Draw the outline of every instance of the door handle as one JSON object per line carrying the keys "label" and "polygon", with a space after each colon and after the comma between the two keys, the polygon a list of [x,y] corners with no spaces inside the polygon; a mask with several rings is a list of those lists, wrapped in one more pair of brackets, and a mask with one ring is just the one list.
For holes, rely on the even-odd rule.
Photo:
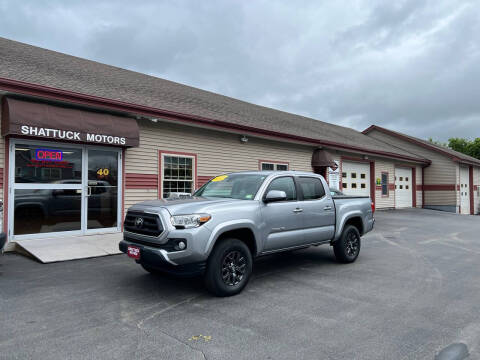
{"label": "door handle", "polygon": [[330,206],[325,206],[324,209],[326,211],[332,210],[332,207]]}
{"label": "door handle", "polygon": [[299,208],[295,208],[297,209],[293,210],[294,213],[298,213],[303,212],[303,209]]}

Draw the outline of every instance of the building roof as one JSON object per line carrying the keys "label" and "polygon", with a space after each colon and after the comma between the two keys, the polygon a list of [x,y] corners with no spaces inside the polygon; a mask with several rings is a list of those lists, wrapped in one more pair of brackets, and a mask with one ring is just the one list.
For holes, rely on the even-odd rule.
{"label": "building roof", "polygon": [[60,89],[63,95],[73,102],[82,97],[91,100],[95,99],[107,108],[108,102],[126,106],[130,109],[139,109],[138,113],[152,113],[157,110],[172,114],[219,127],[230,127],[230,129],[259,131],[266,135],[289,138],[329,147],[335,147],[425,163],[429,161],[407,151],[376,140],[353,129],[261,106],[148,75],[80,58],[6,39],[0,37],[0,88],[19,93],[30,93],[24,89],[31,89],[34,84],[38,95]]}
{"label": "building roof", "polygon": [[399,138],[403,140],[431,150],[436,152],[441,153],[455,161],[468,163],[469,164],[473,164],[480,165],[480,160],[470,156],[454,150],[447,147],[435,144],[429,141],[418,138],[405,134],[395,131],[384,128],[376,125],[372,125],[362,132],[366,135],[372,131],[376,130],[395,137]]}

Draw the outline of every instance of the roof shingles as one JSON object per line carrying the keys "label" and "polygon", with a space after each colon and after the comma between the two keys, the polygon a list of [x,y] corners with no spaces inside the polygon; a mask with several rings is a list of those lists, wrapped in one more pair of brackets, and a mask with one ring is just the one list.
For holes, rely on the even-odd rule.
{"label": "roof shingles", "polygon": [[280,133],[329,142],[345,144],[372,151],[397,154],[401,156],[424,160],[420,157],[405,150],[391,146],[352,129],[281,111],[272,109],[144,74],[96,62],[25,44],[0,37],[0,77],[103,98],[194,116]]}

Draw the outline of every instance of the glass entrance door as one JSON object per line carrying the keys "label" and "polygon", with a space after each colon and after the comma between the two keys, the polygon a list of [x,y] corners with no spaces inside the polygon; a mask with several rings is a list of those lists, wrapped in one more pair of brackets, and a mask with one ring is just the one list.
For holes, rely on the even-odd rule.
{"label": "glass entrance door", "polygon": [[12,240],[31,238],[113,232],[120,231],[122,202],[121,195],[122,184],[121,149],[87,146],[86,145],[20,140],[12,139],[9,148],[9,169],[8,230]]}
{"label": "glass entrance door", "polygon": [[120,152],[115,150],[93,149],[87,149],[86,194],[86,231],[90,232],[93,229],[118,228],[119,206],[119,199],[118,195],[119,181],[119,172]]}

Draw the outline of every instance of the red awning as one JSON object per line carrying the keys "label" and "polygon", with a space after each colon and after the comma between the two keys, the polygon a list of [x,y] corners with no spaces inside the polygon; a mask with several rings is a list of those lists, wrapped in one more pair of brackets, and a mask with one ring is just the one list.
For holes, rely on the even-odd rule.
{"label": "red awning", "polygon": [[328,152],[322,149],[316,149],[313,153],[311,163],[312,167],[336,167],[336,164],[334,160],[332,155]]}
{"label": "red awning", "polygon": [[4,98],[2,106],[2,136],[10,135],[86,143],[130,147],[139,145],[139,130],[136,119],[64,107],[9,98]]}

